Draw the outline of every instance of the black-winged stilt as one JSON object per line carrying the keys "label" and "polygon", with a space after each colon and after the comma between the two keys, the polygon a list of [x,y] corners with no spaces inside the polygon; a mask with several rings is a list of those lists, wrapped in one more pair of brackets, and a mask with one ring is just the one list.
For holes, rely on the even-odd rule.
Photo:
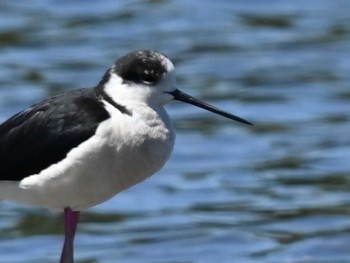
{"label": "black-winged stilt", "polygon": [[176,89],[175,72],[173,64],[163,53],[147,50],[139,50],[122,57],[107,71],[98,85],[94,88],[71,91],[47,99],[13,116],[0,126],[0,200],[7,199],[19,202],[56,210],[65,210],[65,239],[60,263],[73,263],[73,243],[80,212],[105,201],[127,188],[144,180],[159,170],[165,163],[171,154],[175,139],[175,133],[170,119],[163,106],[173,100],[183,101],[239,122],[252,124],[244,119],[223,111]]}

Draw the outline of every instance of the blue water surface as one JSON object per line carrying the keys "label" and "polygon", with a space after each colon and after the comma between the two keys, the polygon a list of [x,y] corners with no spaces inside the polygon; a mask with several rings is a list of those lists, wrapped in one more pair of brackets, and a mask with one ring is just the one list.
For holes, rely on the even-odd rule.
{"label": "blue water surface", "polygon": [[[161,171],[143,183],[121,193],[111,200],[82,213],[75,245],[75,255],[77,263],[214,263],[302,263],[339,263],[350,262],[349,246],[350,242],[350,161],[350,73],[350,2],[345,0],[271,1],[207,0],[164,0],[98,1],[36,0],[18,1],[2,0],[0,6],[0,122],[21,110],[49,96],[69,90],[96,85],[104,73],[117,58],[136,49],[155,49],[166,53],[176,64],[179,88],[228,111],[255,122],[255,127],[247,127],[196,108],[178,103],[171,104],[167,108],[177,128],[177,142],[172,157]],[[4,202],[0,206],[0,263],[41,262],[58,262],[63,239],[63,219],[60,213]]]}

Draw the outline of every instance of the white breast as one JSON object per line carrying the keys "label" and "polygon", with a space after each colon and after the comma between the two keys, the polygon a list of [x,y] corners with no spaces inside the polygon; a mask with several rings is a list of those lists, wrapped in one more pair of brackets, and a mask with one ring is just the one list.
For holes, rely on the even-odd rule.
{"label": "white breast", "polygon": [[175,134],[170,119],[163,108],[152,109],[144,104],[134,105],[132,109],[132,116],[123,114],[112,106],[106,103],[106,108],[112,116],[99,126],[94,136],[69,152],[66,158],[60,162],[49,167],[38,174],[25,178],[20,183],[4,182],[1,186],[2,192],[0,197],[52,209],[62,209],[68,206],[75,210],[83,210],[107,200],[123,190],[146,179],[160,169],[165,163],[169,157],[174,146]]}

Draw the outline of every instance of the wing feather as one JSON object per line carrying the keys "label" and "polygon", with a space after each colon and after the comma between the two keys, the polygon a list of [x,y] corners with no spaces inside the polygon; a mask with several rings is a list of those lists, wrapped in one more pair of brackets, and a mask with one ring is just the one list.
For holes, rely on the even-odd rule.
{"label": "wing feather", "polygon": [[30,175],[38,173],[52,164],[56,163],[65,158],[69,151],[94,135],[99,123],[109,118],[109,114],[105,109],[102,102],[97,97],[94,89],[82,89],[55,96],[43,101],[15,115],[0,125],[0,180],[18,181]]}

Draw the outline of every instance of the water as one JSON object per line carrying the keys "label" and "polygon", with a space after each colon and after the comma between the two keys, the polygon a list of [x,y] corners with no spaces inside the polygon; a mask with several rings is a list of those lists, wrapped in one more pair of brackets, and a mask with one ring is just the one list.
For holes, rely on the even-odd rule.
{"label": "water", "polygon": [[[48,96],[67,90],[94,85],[116,58],[134,49],[149,48],[163,51],[173,59],[177,67],[179,88],[254,122],[257,126],[250,128],[176,102],[168,107],[177,128],[177,143],[173,155],[162,171],[145,182],[82,214],[76,244],[76,262],[85,263],[107,262],[142,263],[210,263],[214,262],[265,263],[300,263],[349,262],[350,224],[349,214],[350,192],[350,135],[350,79],[350,28],[349,1],[343,0],[275,1],[191,0],[75,1],[41,0],[15,1],[5,0],[0,2],[0,120],[3,121],[18,111]],[[63,227],[61,214],[5,202],[0,204],[0,262],[8,263],[31,262],[57,262],[61,248]]]}

